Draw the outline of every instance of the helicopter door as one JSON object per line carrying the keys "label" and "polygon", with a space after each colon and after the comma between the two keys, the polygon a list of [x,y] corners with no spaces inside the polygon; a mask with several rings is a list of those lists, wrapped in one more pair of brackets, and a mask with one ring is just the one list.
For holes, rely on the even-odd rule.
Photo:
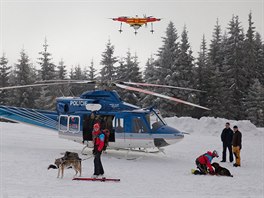
{"label": "helicopter door", "polygon": [[115,132],[115,137],[116,145],[119,145],[120,147],[124,147],[125,136],[125,132],[126,128],[125,125],[125,121],[124,117],[118,116],[118,115],[114,117],[113,122],[113,128]]}
{"label": "helicopter door", "polygon": [[131,130],[132,128],[131,133],[126,133],[126,140],[128,140],[131,148],[138,148],[148,146],[151,144],[152,146],[152,138],[145,123],[141,116],[133,116],[131,122],[132,123]]}

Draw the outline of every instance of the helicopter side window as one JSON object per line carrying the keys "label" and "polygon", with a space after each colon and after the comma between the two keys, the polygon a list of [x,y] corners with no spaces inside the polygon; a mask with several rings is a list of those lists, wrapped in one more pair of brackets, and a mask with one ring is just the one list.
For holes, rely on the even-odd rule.
{"label": "helicopter side window", "polygon": [[149,113],[151,114],[146,115],[146,118],[149,124],[152,131],[154,131],[158,129],[159,128],[164,125],[160,117],[159,117],[153,112]]}
{"label": "helicopter side window", "polygon": [[59,131],[65,132],[69,129],[67,128],[68,122],[68,116],[62,116],[64,115],[60,116],[59,121]]}
{"label": "helicopter side window", "polygon": [[80,130],[80,120],[79,116],[70,116],[69,119],[69,131],[75,133],[79,132]]}
{"label": "helicopter side window", "polygon": [[147,128],[146,127],[142,121],[140,117],[135,117],[135,119],[134,117],[132,121],[133,125],[133,133],[142,133],[147,132]]}
{"label": "helicopter side window", "polygon": [[115,125],[114,123],[115,128],[115,132],[119,133],[124,132],[124,118],[118,118],[116,119],[115,120]]}

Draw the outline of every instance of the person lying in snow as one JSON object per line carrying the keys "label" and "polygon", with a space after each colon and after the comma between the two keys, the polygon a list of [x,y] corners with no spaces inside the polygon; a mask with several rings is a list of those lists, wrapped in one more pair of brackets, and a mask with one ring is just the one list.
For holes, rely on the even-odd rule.
{"label": "person lying in snow", "polygon": [[212,151],[214,152],[209,151],[206,153],[198,157],[195,161],[196,164],[198,169],[200,169],[194,172],[194,174],[208,174],[208,168],[209,170],[209,174],[210,174],[214,175],[215,173],[213,168],[212,167],[211,162],[214,157],[219,157],[219,156],[216,150]]}

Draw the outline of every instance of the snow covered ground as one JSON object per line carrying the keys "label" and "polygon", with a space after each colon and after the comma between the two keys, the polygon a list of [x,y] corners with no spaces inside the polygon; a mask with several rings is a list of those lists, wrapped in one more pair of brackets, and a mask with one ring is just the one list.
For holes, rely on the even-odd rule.
{"label": "snow covered ground", "polygon": [[[22,124],[0,123],[1,141],[0,153],[1,165],[1,182],[0,189],[1,197],[6,198],[20,198],[50,197],[54,198],[65,197],[89,197],[93,198],[102,197],[112,198],[123,197],[138,197],[142,198],[149,197],[188,197],[192,198],[197,197],[209,198],[214,197],[223,197],[242,198],[246,197],[259,198],[264,198],[264,129],[258,129],[248,121],[230,121],[231,125],[237,124],[243,136],[243,147],[241,153],[242,162],[242,167],[234,168],[230,162],[220,164],[229,169],[234,176],[234,178],[214,176],[196,176],[191,174],[190,170],[195,167],[195,158],[208,150],[212,150],[216,149],[221,154],[222,147],[220,139],[220,135],[226,121],[225,119],[203,118],[199,120],[190,118],[167,118],[168,124],[185,132],[189,132],[191,135],[186,135],[183,141],[165,148],[166,155],[160,153],[156,154],[132,153],[133,156],[142,156],[135,160],[125,160],[125,151],[110,151],[102,156],[103,163],[107,177],[121,178],[121,183],[111,183],[76,181],[71,180],[74,173],[72,169],[66,170],[63,179],[57,179],[57,170],[47,170],[48,165],[53,163],[55,158],[61,157],[61,153],[67,151],[74,151],[80,153],[83,146],[67,140],[59,139],[56,132]],[[93,172],[93,158],[83,161],[83,176],[91,176]],[[213,160],[219,162],[221,157]],[[85,159],[88,156],[80,156]]]}

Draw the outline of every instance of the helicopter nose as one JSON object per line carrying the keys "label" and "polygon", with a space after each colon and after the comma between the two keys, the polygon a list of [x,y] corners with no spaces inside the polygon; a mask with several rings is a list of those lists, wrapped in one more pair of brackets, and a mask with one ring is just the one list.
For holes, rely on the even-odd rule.
{"label": "helicopter nose", "polygon": [[185,136],[181,133],[177,134],[173,134],[176,136],[173,138],[165,139],[166,142],[170,145],[180,142],[184,137]]}
{"label": "helicopter nose", "polygon": [[154,145],[157,147],[163,147],[174,144],[180,141],[184,138],[184,135],[181,133],[177,133],[179,134],[174,134],[167,138],[154,138]]}

